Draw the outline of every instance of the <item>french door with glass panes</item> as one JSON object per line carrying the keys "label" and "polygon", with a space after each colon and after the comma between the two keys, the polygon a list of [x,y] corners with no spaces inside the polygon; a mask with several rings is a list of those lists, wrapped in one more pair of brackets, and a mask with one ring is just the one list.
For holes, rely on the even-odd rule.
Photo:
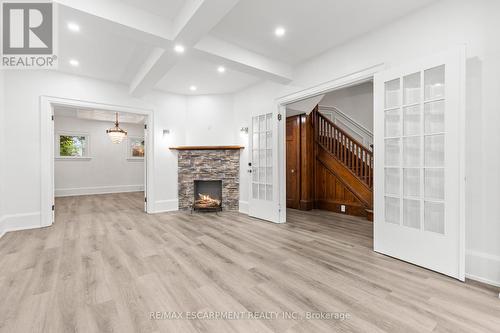
{"label": "french door with glass panes", "polygon": [[279,219],[278,180],[277,171],[277,134],[278,126],[276,118],[273,113],[268,113],[252,116],[251,123],[249,134],[249,146],[250,150],[249,157],[250,186],[249,215],[258,218],[278,223]]}
{"label": "french door with glass panes", "polygon": [[462,205],[464,186],[464,180],[461,148],[464,144],[463,112],[464,62],[463,52],[451,52],[385,71],[375,76],[374,83],[375,105],[375,179],[374,196],[375,200],[374,243],[375,251],[460,279],[464,281],[464,234]]}

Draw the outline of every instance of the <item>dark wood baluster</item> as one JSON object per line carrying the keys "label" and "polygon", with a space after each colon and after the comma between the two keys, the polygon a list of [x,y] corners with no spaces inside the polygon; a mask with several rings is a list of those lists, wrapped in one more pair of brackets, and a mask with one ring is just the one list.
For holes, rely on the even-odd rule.
{"label": "dark wood baluster", "polygon": [[324,119],[322,119],[322,143],[324,147],[325,144],[325,131],[326,123]]}
{"label": "dark wood baluster", "polygon": [[348,138],[347,141],[347,147],[348,166],[352,171],[352,155],[351,142]]}
{"label": "dark wood baluster", "polygon": [[359,150],[360,152],[360,147],[357,145],[355,145],[355,162],[356,174],[357,176],[361,176],[360,169],[360,162],[359,157],[360,155]]}
{"label": "dark wood baluster", "polygon": [[346,141],[347,141],[345,135],[342,135],[343,139],[342,141],[343,145],[343,161],[346,166],[347,164],[347,156]]}
{"label": "dark wood baluster", "polygon": [[363,173],[364,181],[369,183],[367,175],[368,167],[367,168],[368,164],[368,156],[366,152],[366,150],[364,150],[363,153],[363,161],[362,159]]}
{"label": "dark wood baluster", "polygon": [[326,145],[325,143],[327,151],[330,152],[330,144],[329,140],[330,136],[330,128],[331,128],[330,124],[327,123],[326,126],[326,134],[325,132]]}
{"label": "dark wood baluster", "polygon": [[348,147],[347,145],[348,151],[349,163],[349,167],[351,170],[352,172],[353,168],[353,151],[352,142],[349,138],[348,143]]}
{"label": "dark wood baluster", "polygon": [[330,126],[330,129],[329,134],[330,132],[329,139],[330,151],[333,155],[334,147],[334,143],[333,139],[334,131],[335,130],[333,126]]}

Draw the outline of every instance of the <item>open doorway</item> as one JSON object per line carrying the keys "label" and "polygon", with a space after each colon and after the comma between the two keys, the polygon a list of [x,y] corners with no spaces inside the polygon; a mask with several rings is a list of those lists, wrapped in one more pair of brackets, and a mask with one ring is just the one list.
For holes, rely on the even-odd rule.
{"label": "open doorway", "polygon": [[[126,207],[138,213],[154,213],[154,172],[153,137],[150,129],[154,127],[152,110],[44,96],[41,99],[41,155],[42,177],[41,190],[42,202],[42,226],[50,226],[55,220],[56,203],[65,198],[83,198],[92,199],[85,203],[88,209],[99,210],[95,203],[100,204],[103,211],[111,207]],[[118,127],[128,132],[126,136],[114,135],[107,130],[115,128],[118,121]],[[72,203],[72,208],[76,207],[79,203]]]}
{"label": "open doorway", "polygon": [[365,218],[373,221],[373,103],[373,82],[369,80],[311,97],[286,105],[286,204],[288,209],[309,210],[316,209]]}
{"label": "open doorway", "polygon": [[[54,151],[55,155],[54,172],[55,197],[58,203],[75,204],[95,203],[106,199],[113,200],[126,201],[129,209],[140,211],[145,211],[145,198],[146,176],[147,172],[145,166],[145,125],[147,121],[147,116],[140,114],[128,113],[109,110],[99,110],[69,106],[55,105],[54,110]],[[117,126],[120,130],[113,136],[107,132]]]}

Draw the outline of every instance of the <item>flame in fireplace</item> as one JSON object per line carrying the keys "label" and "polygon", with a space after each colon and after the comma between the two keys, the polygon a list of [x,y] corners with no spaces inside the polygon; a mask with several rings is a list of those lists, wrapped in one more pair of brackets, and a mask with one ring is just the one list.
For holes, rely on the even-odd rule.
{"label": "flame in fireplace", "polygon": [[199,199],[195,201],[195,205],[198,207],[202,208],[206,208],[219,207],[221,203],[221,201],[214,198],[211,198],[210,195],[203,194],[199,193],[198,195]]}

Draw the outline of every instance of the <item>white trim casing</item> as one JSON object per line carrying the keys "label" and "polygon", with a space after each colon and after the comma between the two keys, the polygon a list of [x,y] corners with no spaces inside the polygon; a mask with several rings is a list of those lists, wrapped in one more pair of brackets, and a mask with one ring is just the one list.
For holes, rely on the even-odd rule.
{"label": "white trim casing", "polygon": [[495,286],[500,287],[500,257],[486,253],[477,251],[467,250],[466,253],[466,272],[465,276],[470,279]]}
{"label": "white trim casing", "polygon": [[374,75],[384,69],[385,69],[385,63],[381,63],[360,70],[355,72],[349,73],[324,83],[286,95],[276,99],[276,103],[279,105],[285,105],[293,103],[319,95],[320,95],[347,87],[352,86],[371,81]]}
{"label": "white trim casing", "polygon": [[178,199],[173,199],[169,200],[160,200],[156,201],[155,206],[155,213],[160,213],[178,211],[179,209],[179,204]]}
{"label": "white trim casing", "polygon": [[5,215],[0,218],[0,238],[8,232],[31,229],[40,228],[41,212],[33,212],[31,213],[15,214],[9,215]]}
{"label": "white trim casing", "polygon": [[240,199],[239,204],[239,212],[243,214],[247,214],[248,216],[248,201],[241,201]]}

